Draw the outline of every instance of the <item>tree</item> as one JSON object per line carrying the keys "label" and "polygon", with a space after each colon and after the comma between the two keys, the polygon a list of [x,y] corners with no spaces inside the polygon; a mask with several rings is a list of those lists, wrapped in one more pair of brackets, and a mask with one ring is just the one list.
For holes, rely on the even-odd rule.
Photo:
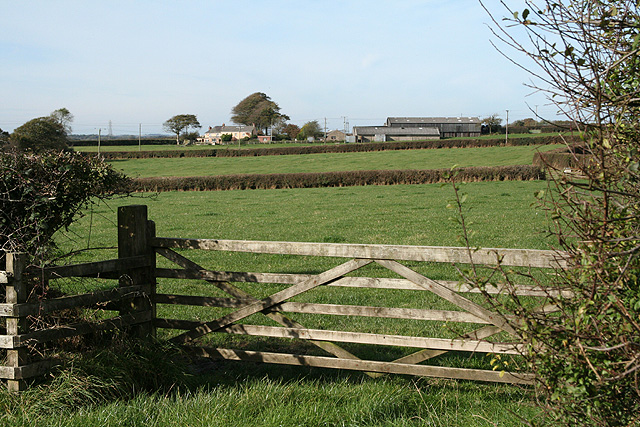
{"label": "tree", "polygon": [[484,126],[485,125],[489,132],[489,135],[490,133],[499,131],[501,127],[502,119],[497,115],[499,114],[492,114],[492,115],[488,117],[483,119],[481,122]]}
{"label": "tree", "polygon": [[289,140],[295,140],[300,132],[300,127],[294,124],[293,124],[288,123],[284,128],[282,132],[282,133],[286,135]]}
{"label": "tree", "polygon": [[310,137],[316,138],[321,137],[324,133],[321,128],[317,120],[316,120],[305,123],[300,131],[298,135],[301,139],[306,139]]}
{"label": "tree", "polygon": [[[550,422],[559,425],[636,425],[640,420],[640,175],[640,17],[637,1],[585,0],[567,2],[543,1],[539,5],[528,1],[523,11],[507,10],[509,16],[504,24],[493,18],[493,32],[505,45],[533,61],[537,68],[527,69],[534,77],[533,89],[543,91],[583,134],[584,143],[569,150],[586,153],[588,160],[579,167],[583,178],[579,180],[556,171],[552,174],[549,188],[541,197],[542,208],[548,210],[553,221],[550,231],[555,235],[561,248],[570,253],[570,268],[559,272],[556,286],[571,292],[571,296],[549,294],[547,300],[557,311],[547,314],[534,311],[514,295],[509,301],[521,315],[511,324],[519,331],[521,343],[526,345],[525,359],[535,373],[551,414]],[[498,267],[506,283],[510,283],[510,275]]]}
{"label": "tree", "polygon": [[176,134],[176,142],[178,146],[180,142],[180,135],[183,131],[187,131],[189,128],[196,129],[202,128],[195,115],[189,114],[180,114],[172,117],[163,123],[163,126],[166,131]]}
{"label": "tree", "polygon": [[273,102],[265,93],[257,92],[248,96],[238,103],[231,111],[232,116],[231,118],[234,123],[243,124],[249,126],[254,125],[259,129],[263,129],[266,134],[269,127],[275,124],[280,120],[290,120],[288,116],[280,113],[280,108],[277,103]]}
{"label": "tree", "polygon": [[73,113],[72,115],[69,110],[65,108],[61,108],[54,111],[50,114],[50,117],[62,125],[67,135],[70,135],[72,131],[71,124],[74,119]]}
{"label": "tree", "polygon": [[68,146],[67,134],[62,124],[50,116],[33,119],[14,130],[9,139],[11,146],[21,151],[28,151],[39,152],[45,150],[65,150]]}

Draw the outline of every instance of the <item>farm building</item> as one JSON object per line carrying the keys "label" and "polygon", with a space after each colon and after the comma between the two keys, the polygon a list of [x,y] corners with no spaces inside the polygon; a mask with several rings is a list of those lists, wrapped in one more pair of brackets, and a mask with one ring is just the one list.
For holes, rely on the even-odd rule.
{"label": "farm building", "polygon": [[229,134],[232,136],[232,140],[238,140],[247,137],[251,137],[255,135],[256,131],[255,126],[239,125],[234,125],[228,126],[224,124],[221,126],[209,127],[209,130],[201,137],[196,141],[201,144],[209,144],[214,145],[222,143],[222,135]]}
{"label": "farm building", "polygon": [[477,117],[388,117],[385,126],[391,128],[438,128],[441,137],[445,138],[450,137],[478,137],[481,133],[481,120]]}
{"label": "farm building", "polygon": [[440,139],[440,131],[435,127],[400,127],[378,126],[354,126],[354,133],[356,142],[373,142],[418,140],[433,139]]}
{"label": "farm building", "polygon": [[326,137],[326,141],[332,142],[336,142],[341,141],[339,142],[345,141],[346,134],[342,131],[338,130],[335,130],[328,132]]}

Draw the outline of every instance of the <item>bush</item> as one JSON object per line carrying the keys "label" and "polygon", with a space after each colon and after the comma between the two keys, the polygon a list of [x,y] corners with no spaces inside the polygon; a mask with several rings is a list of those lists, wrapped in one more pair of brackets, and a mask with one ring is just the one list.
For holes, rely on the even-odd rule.
{"label": "bush", "polygon": [[[195,177],[175,177],[141,178],[133,180],[132,191],[156,192],[167,191],[205,191],[251,189],[311,188],[374,185],[422,184],[446,182],[449,169],[440,169],[436,170],[390,170],[348,171],[317,173],[261,174],[232,175]],[[537,180],[546,178],[544,174],[540,168],[528,165],[520,166],[484,167],[462,168],[458,170],[460,178],[467,181]]]}
{"label": "bush", "polygon": [[[90,157],[71,152],[59,152],[25,153],[10,151],[0,153],[0,249],[7,251],[15,251],[26,252],[32,255],[43,255],[52,245],[51,238],[55,232],[70,225],[78,212],[97,199],[108,197],[125,190],[130,180],[97,157]],[[0,269],[3,269],[4,258],[0,250],[2,258]]]}
{"label": "bush", "polygon": [[293,155],[327,153],[368,152],[394,150],[453,148],[468,148],[481,147],[543,145],[578,140],[577,138],[562,138],[558,136],[533,137],[511,138],[506,145],[504,138],[488,139],[453,139],[418,141],[399,141],[380,143],[337,144],[299,146],[289,147],[264,147],[238,150],[229,148],[187,151],[183,150],[152,151],[108,152],[100,154],[105,158],[109,160],[139,158],[168,158],[191,157],[242,157],[276,155]]}

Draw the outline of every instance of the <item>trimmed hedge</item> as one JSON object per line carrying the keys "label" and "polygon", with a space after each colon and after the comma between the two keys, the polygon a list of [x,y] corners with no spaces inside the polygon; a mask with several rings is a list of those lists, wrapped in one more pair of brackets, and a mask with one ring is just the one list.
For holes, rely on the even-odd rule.
{"label": "trimmed hedge", "polygon": [[[132,191],[145,192],[180,191],[208,191],[254,189],[312,188],[375,185],[419,184],[437,183],[446,182],[451,169],[437,169],[435,170],[386,170],[352,171],[317,173],[263,174],[248,174],[194,177],[159,177],[134,179]],[[470,182],[487,181],[512,181],[541,180],[546,178],[544,172],[541,168],[530,165],[518,166],[480,167],[457,168],[458,173],[457,180]]]}
{"label": "trimmed hedge", "polygon": [[539,167],[549,168],[557,170],[562,170],[566,168],[577,169],[583,169],[587,163],[589,157],[582,144],[574,144],[557,149],[545,152],[538,152],[534,154],[533,161],[533,165]]}
{"label": "trimmed hedge", "polygon": [[[140,142],[138,139],[110,139],[104,136],[100,143],[101,146],[138,146]],[[176,145],[176,138],[170,139],[142,139],[140,144],[147,145]],[[68,144],[73,147],[96,146],[97,144],[97,139],[87,140],[75,140],[71,139]]]}
{"label": "trimmed hedge", "polygon": [[451,139],[416,141],[400,141],[380,143],[359,143],[285,147],[271,147],[244,149],[223,148],[190,150],[142,151],[120,152],[106,152],[100,154],[107,160],[115,160],[145,158],[213,157],[243,157],[277,155],[293,155],[327,153],[367,152],[394,150],[453,148],[469,148],[478,147],[542,145],[565,142],[567,138],[558,136],[545,136],[533,137],[511,138],[506,145],[504,138],[488,139]]}

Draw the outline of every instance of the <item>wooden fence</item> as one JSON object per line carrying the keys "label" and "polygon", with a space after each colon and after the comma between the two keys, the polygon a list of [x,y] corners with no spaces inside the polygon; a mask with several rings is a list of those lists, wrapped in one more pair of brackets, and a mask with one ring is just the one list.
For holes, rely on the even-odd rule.
{"label": "wooden fence", "polygon": [[[169,339],[199,356],[223,359],[364,371],[371,375],[386,373],[525,384],[533,382],[532,374],[419,364],[448,352],[478,353],[516,355],[522,350],[515,343],[491,341],[489,337],[516,335],[508,318],[467,296],[479,290],[454,282],[433,280],[404,265],[408,263],[470,263],[469,252],[466,248],[322,243],[303,243],[169,238],[156,237],[154,223],[148,220],[146,206],[137,205],[118,208],[118,259],[67,266],[51,266],[44,268],[26,268],[27,259],[21,254],[7,254],[7,272],[0,272],[0,281],[6,289],[6,303],[0,305],[0,316],[5,318],[6,330],[0,337],[0,347],[8,350],[5,365],[0,367],[0,378],[6,379],[10,390],[23,390],[26,386],[25,379],[43,374],[51,365],[50,361],[36,360],[30,350],[51,341],[101,330],[125,329],[140,337],[154,337],[158,328],[180,330]],[[189,249],[330,258],[337,265],[318,274],[211,271],[184,256]],[[297,314],[407,319],[412,321],[465,323],[477,325],[474,329],[455,338],[443,338],[307,328],[292,317]],[[347,288],[345,292],[355,292],[359,289],[379,290],[390,289],[410,292],[421,291],[431,294],[453,306],[454,310],[355,305],[291,301],[297,296],[314,297],[313,291],[326,286]],[[284,338],[308,342],[321,349],[326,355],[285,353],[254,350],[207,347],[198,343],[211,333]],[[473,252],[473,263],[494,265],[499,256],[502,265],[549,269],[566,267],[566,260],[558,252],[520,249],[484,249]],[[98,277],[116,282],[110,289],[79,295],[48,299],[36,297],[30,288],[33,275],[41,282],[66,277]],[[33,319],[64,309],[105,305],[117,315],[100,320],[32,330]],[[157,280],[176,279],[204,281],[223,291],[228,297],[200,296],[156,293]],[[226,314],[204,315],[205,320],[172,319],[160,317],[155,313],[158,306],[178,305],[228,309]],[[363,360],[346,348],[361,346],[389,346],[413,349],[411,353],[391,361]],[[349,274],[372,263],[390,272],[392,277],[363,277]],[[244,289],[242,283],[255,286],[279,284],[282,289],[259,299]],[[541,299],[543,309],[549,311],[543,302],[549,291],[535,286],[519,286],[518,294]],[[246,323],[260,314],[266,316],[281,326]],[[157,267],[157,254],[180,268]],[[504,290],[488,286],[487,291],[497,295]]]}

